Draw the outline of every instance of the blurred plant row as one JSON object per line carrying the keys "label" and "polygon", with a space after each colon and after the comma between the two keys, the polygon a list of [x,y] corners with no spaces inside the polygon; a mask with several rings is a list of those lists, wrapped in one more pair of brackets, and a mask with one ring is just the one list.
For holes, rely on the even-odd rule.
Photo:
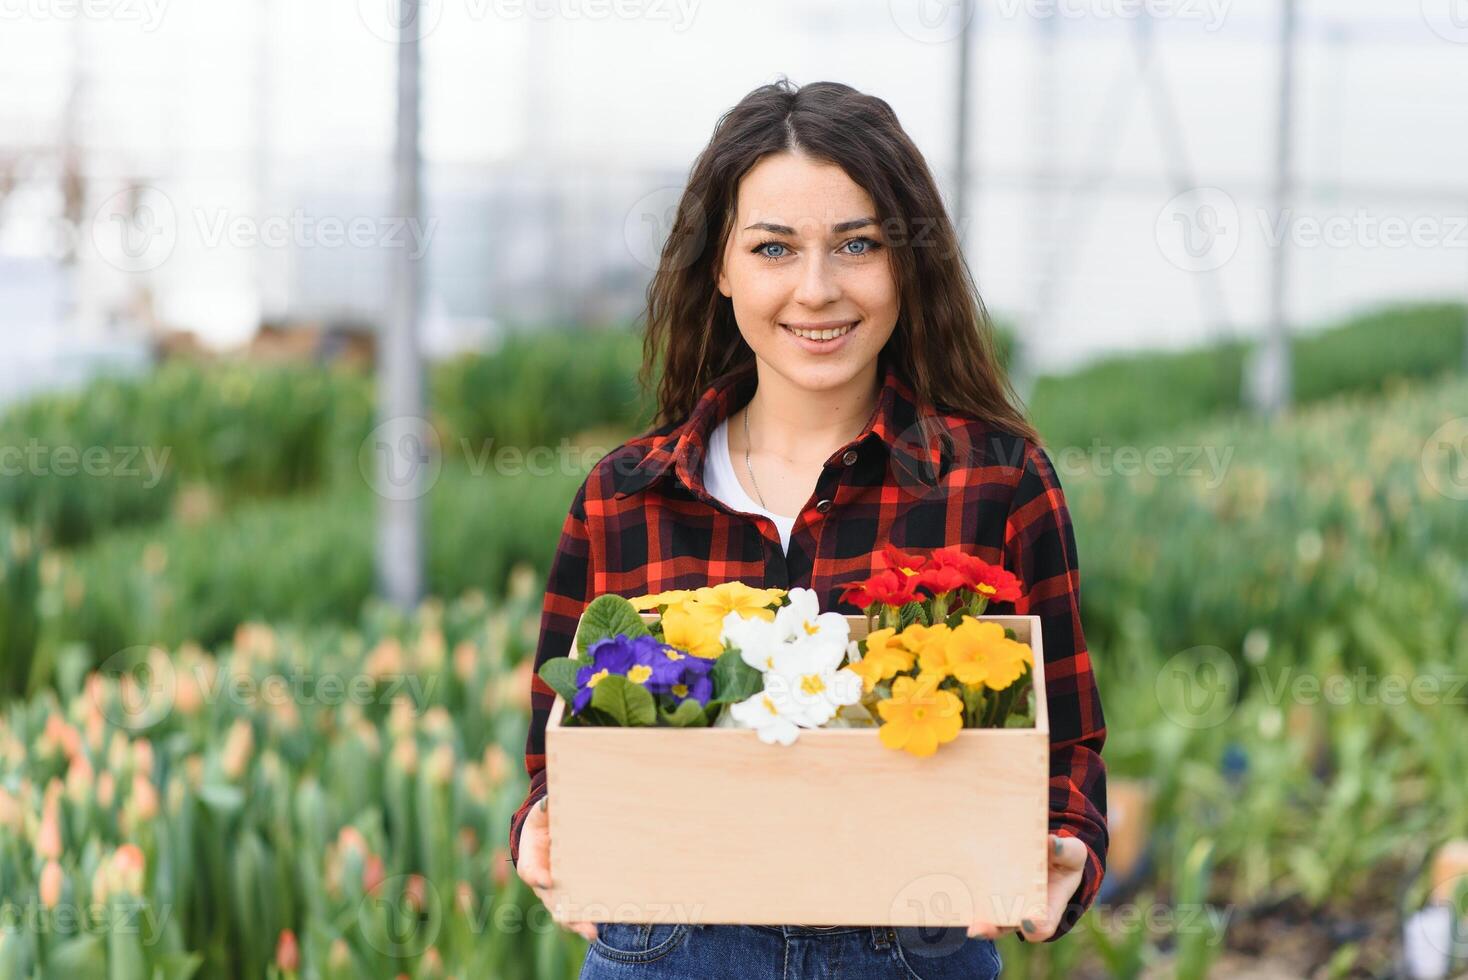
{"label": "blurred plant row", "polygon": [[509,866],[504,831],[525,787],[519,759],[528,712],[528,669],[540,617],[535,573],[521,565],[502,604],[474,592],[450,603],[428,600],[410,618],[373,606],[357,630],[282,631],[247,622],[215,654],[189,643],[169,651],[155,646],[7,708],[0,724],[0,977],[114,978],[259,977],[380,978],[571,977],[585,944],[556,927]]}
{"label": "blurred plant row", "polygon": [[[1320,976],[1385,975],[1392,967],[1403,920],[1426,901],[1426,868],[1441,845],[1468,836],[1468,740],[1462,736],[1468,712],[1468,446],[1468,380],[1402,386],[1377,399],[1357,395],[1305,410],[1284,424],[1232,423],[1194,430],[1184,442],[1232,450],[1232,461],[1215,488],[1206,474],[1071,475],[1064,484],[1077,528],[1084,622],[1110,730],[1105,752],[1113,804],[1130,826],[1113,836],[1112,875],[1102,901],[1192,913],[1191,928],[1172,927],[1146,941],[1145,931],[1118,929],[1113,914],[1092,915],[1087,925],[1112,976],[1136,976],[1165,951],[1179,976],[1202,976],[1224,949],[1222,925],[1258,934],[1262,923],[1297,915],[1291,929],[1322,938]],[[1059,976],[1085,951],[1074,946],[1043,954],[1050,965],[1038,975]],[[1033,953],[1014,943],[1016,961]]]}
{"label": "blurred plant row", "polygon": [[[151,524],[173,515],[189,522],[245,501],[361,482],[358,453],[374,424],[372,378],[349,370],[225,363],[207,366],[172,362],[142,379],[102,379],[77,392],[40,398],[0,413],[0,515],[36,528],[53,546],[76,547],[113,529]],[[606,329],[514,334],[493,354],[470,355],[435,365],[429,378],[432,421],[447,458],[479,460],[498,447],[550,446],[583,432],[631,433],[645,427],[654,407],[636,383],[642,341],[634,331]],[[1062,375],[1041,376],[1031,398],[1035,420],[1049,444],[1087,447],[1092,439],[1135,440],[1240,410],[1245,345],[1232,343],[1183,353],[1129,355]],[[1302,336],[1295,343],[1295,395],[1301,404],[1352,391],[1377,391],[1392,379],[1427,379],[1467,364],[1462,305],[1442,304],[1390,309]],[[998,329],[998,352],[1008,362],[1015,342],[1009,330]]]}
{"label": "blurred plant row", "polygon": [[[205,365],[171,361],[143,378],[103,378],[76,392],[48,396],[10,408],[0,418],[0,514],[32,527],[57,547],[76,547],[115,529],[152,524],[174,515],[189,522],[253,499],[362,484],[358,454],[373,425],[373,378],[347,369],[226,362]],[[469,355],[434,365],[429,378],[432,422],[447,458],[477,461],[500,447],[553,446],[561,439],[601,427],[632,428],[647,416],[635,382],[641,341],[628,330],[580,330],[511,336],[493,354]]]}

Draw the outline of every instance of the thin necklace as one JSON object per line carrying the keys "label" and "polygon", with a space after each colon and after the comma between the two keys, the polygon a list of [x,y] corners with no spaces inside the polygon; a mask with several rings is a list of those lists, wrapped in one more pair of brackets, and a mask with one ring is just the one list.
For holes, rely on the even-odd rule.
{"label": "thin necklace", "polygon": [[747,471],[759,497],[761,505],[765,510],[769,510],[757,485],[750,461],[749,412],[747,404],[744,410],[743,426],[746,443],[745,459]]}
{"label": "thin necklace", "polygon": [[[743,411],[743,427],[746,444],[745,458],[746,468],[760,501],[761,506],[768,511],[769,507],[764,501],[753,472],[750,460],[749,410],[747,403]],[[877,410],[875,407],[872,414],[874,418]]]}

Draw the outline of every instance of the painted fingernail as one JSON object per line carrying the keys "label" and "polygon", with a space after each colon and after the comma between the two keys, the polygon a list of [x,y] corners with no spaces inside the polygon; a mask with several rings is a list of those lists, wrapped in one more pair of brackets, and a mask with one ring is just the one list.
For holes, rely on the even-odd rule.
{"label": "painted fingernail", "polygon": [[1021,928],[1026,932],[1034,932],[1035,927],[1031,920],[1023,919],[1021,922]]}
{"label": "painted fingernail", "polygon": [[1052,838],[1052,851],[1054,855],[1058,856],[1061,854],[1062,848],[1061,840],[1058,836]]}

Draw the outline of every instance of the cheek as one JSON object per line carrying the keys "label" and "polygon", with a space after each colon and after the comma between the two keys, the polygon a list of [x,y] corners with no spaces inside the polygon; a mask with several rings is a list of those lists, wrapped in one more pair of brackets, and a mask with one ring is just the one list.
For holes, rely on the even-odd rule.
{"label": "cheek", "polygon": [[897,287],[886,265],[861,270],[858,274],[850,276],[846,284],[846,293],[870,315],[875,316],[889,314],[899,306],[899,299]]}
{"label": "cheek", "polygon": [[777,276],[746,268],[739,269],[731,276],[730,283],[733,293],[732,300],[736,313],[742,319],[751,321],[775,318],[786,303],[787,292]]}

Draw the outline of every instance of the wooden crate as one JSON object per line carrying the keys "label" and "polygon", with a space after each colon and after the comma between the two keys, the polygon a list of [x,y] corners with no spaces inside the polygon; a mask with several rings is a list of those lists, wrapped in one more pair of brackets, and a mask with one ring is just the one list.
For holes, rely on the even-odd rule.
{"label": "wooden crate", "polygon": [[[1033,649],[1036,726],[1031,729],[967,729],[924,759],[881,745],[876,729],[803,729],[793,745],[765,744],[751,728],[563,727],[564,700],[557,696],[546,729],[552,875],[551,912],[557,922],[588,921],[834,925],[965,926],[981,915],[998,925],[1012,925],[1044,908],[1047,876],[1049,729],[1039,619],[1034,616],[983,616],[1012,629]],[[848,615],[853,640],[867,635],[866,618]]]}

